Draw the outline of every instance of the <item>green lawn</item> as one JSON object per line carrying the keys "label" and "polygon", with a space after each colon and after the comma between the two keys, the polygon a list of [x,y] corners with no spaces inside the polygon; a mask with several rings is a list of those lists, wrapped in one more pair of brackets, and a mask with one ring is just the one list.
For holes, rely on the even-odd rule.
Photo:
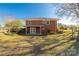
{"label": "green lawn", "polygon": [[6,35],[2,33],[0,33],[0,55],[56,55],[60,53],[69,47],[75,42],[70,40],[71,36],[71,31],[64,31],[64,33],[62,34],[55,34],[44,36],[23,36],[15,34],[13,35]]}

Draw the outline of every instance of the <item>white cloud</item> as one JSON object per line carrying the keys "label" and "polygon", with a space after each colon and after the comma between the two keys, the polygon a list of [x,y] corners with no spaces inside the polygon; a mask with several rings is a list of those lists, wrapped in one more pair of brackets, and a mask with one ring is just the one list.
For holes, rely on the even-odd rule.
{"label": "white cloud", "polygon": [[64,17],[62,18],[57,22],[60,23],[68,25],[76,25],[76,22],[71,20],[71,17],[68,18]]}

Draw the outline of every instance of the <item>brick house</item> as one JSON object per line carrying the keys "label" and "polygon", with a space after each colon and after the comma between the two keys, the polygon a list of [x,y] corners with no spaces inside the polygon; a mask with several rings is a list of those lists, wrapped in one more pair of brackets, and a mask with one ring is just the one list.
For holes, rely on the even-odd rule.
{"label": "brick house", "polygon": [[57,20],[59,19],[53,18],[30,18],[32,19],[27,19],[26,22],[26,34],[29,35],[42,35],[50,33],[56,33],[57,29]]}

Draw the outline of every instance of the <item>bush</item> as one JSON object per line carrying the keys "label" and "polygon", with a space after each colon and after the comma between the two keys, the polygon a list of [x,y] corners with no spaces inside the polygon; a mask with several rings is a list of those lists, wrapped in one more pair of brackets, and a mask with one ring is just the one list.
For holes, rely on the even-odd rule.
{"label": "bush", "polygon": [[17,34],[24,35],[26,34],[26,32],[25,28],[22,29],[17,32]]}
{"label": "bush", "polygon": [[63,31],[57,31],[57,33],[63,33]]}
{"label": "bush", "polygon": [[59,33],[63,33],[63,31],[58,29],[57,30],[56,32]]}
{"label": "bush", "polygon": [[20,31],[22,29],[20,28],[12,28],[11,31],[12,33],[16,33]]}
{"label": "bush", "polygon": [[64,28],[64,30],[67,30],[67,28]]}

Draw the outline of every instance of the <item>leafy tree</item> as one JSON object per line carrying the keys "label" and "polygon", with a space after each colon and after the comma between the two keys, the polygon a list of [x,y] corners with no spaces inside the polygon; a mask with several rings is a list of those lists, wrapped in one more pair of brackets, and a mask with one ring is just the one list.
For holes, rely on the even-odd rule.
{"label": "leafy tree", "polygon": [[7,22],[6,20],[5,27],[8,27],[9,28],[9,32],[13,31],[17,31],[15,32],[19,31],[20,28],[24,28],[24,24],[19,20],[8,20]]}
{"label": "leafy tree", "polygon": [[14,20],[13,23],[13,27],[18,27],[23,28],[24,27],[23,23],[19,20]]}
{"label": "leafy tree", "polygon": [[13,23],[13,29],[16,33],[17,32],[22,28],[24,28],[24,27],[23,23],[19,20],[14,20]]}
{"label": "leafy tree", "polygon": [[5,23],[5,24],[6,29],[7,27],[9,34],[13,25],[12,22],[12,20],[7,20]]}

